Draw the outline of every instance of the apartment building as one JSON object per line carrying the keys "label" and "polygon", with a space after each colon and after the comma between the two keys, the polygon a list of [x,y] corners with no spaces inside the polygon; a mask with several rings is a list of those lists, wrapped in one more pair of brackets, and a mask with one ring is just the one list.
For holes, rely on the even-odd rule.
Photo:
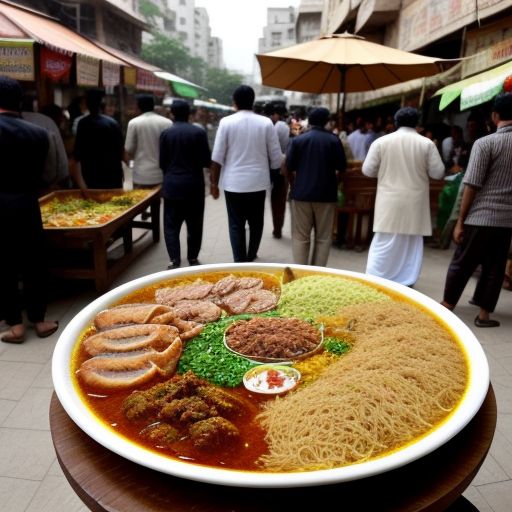
{"label": "apartment building", "polygon": [[223,56],[223,46],[222,39],[215,37],[211,37],[208,44],[208,62],[211,67],[222,69],[225,67]]}
{"label": "apartment building", "polygon": [[131,54],[139,54],[141,49],[142,31],[147,29],[147,24],[139,13],[139,0],[17,0],[17,3],[48,14],[60,20],[62,24],[86,36]]}
{"label": "apartment building", "polygon": [[297,15],[296,9],[292,6],[281,8],[267,8],[267,24],[263,29],[263,37],[259,39],[258,50],[259,53],[266,53],[273,50],[295,44],[296,40],[296,32],[295,28]]}
{"label": "apartment building", "polygon": [[296,42],[301,43],[306,42],[319,37],[321,30],[322,13],[325,1],[323,0],[302,0],[299,5],[296,22]]}

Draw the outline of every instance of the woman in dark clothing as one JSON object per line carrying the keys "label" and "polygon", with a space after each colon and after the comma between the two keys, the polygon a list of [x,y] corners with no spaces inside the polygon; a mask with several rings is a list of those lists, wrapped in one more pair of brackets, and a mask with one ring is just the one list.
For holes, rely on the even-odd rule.
{"label": "woman in dark clothing", "polygon": [[26,331],[22,317],[22,302],[19,291],[20,278],[23,285],[24,303],[28,319],[34,326],[36,333],[39,337],[48,337],[58,329],[58,323],[45,321],[46,305],[47,277],[45,262],[44,234],[38,200],[37,190],[44,185],[42,181],[49,144],[47,134],[45,130],[23,120],[19,116],[19,108],[21,103],[22,91],[18,82],[6,77],[0,77],[0,153],[2,159],[0,177],[0,231],[6,243],[0,252],[0,281],[2,285],[0,296],[0,313],[11,328],[0,340],[9,343],[23,343]]}

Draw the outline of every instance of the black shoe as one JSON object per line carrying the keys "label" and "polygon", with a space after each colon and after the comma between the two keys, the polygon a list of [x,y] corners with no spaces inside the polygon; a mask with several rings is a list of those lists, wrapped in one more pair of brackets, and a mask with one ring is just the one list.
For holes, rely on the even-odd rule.
{"label": "black shoe", "polygon": [[281,230],[274,230],[272,234],[273,234],[273,237],[277,239],[281,239],[282,238],[282,234]]}
{"label": "black shoe", "polygon": [[194,266],[201,265],[201,263],[197,258],[195,259],[191,259],[189,260],[189,264],[190,266]]}
{"label": "black shoe", "polygon": [[469,299],[468,302],[471,305],[477,305],[476,301],[472,298],[473,299]]}
{"label": "black shoe", "polygon": [[171,261],[167,268],[171,270],[174,269],[180,268],[181,264],[179,261]]}
{"label": "black shoe", "polygon": [[480,327],[496,327],[500,326],[500,322],[499,321],[488,319],[490,320],[483,320],[478,317],[480,316],[477,316],[474,321],[475,326]]}

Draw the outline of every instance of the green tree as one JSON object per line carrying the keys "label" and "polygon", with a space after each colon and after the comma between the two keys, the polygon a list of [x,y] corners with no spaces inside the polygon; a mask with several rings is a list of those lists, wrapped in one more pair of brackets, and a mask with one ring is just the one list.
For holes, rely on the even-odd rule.
{"label": "green tree", "polygon": [[154,30],[156,27],[156,23],[155,18],[163,15],[162,14],[158,6],[154,4],[149,0],[139,0],[139,12],[146,20],[151,26]]}
{"label": "green tree", "polygon": [[186,78],[189,72],[191,57],[186,47],[180,41],[166,37],[162,33],[154,31],[153,38],[150,42],[143,44],[141,56],[146,61],[167,71],[177,74]]}
{"label": "green tree", "polygon": [[215,68],[208,68],[206,72],[206,79],[204,87],[208,88],[208,96],[215,99],[220,103],[230,105],[232,102],[232,93],[239,85],[243,83],[243,76],[239,74],[228,71],[230,70]]}

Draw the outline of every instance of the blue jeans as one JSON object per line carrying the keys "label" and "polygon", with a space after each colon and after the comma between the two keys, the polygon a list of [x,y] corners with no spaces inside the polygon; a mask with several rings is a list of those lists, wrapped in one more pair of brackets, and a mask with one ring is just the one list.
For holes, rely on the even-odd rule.
{"label": "blue jeans", "polygon": [[[252,261],[256,258],[262,236],[264,223],[264,211],[266,190],[254,192],[240,193],[225,191],[225,198],[228,216],[230,241],[235,262],[248,262]],[[247,250],[246,235],[246,222],[249,226],[249,244]]]}

